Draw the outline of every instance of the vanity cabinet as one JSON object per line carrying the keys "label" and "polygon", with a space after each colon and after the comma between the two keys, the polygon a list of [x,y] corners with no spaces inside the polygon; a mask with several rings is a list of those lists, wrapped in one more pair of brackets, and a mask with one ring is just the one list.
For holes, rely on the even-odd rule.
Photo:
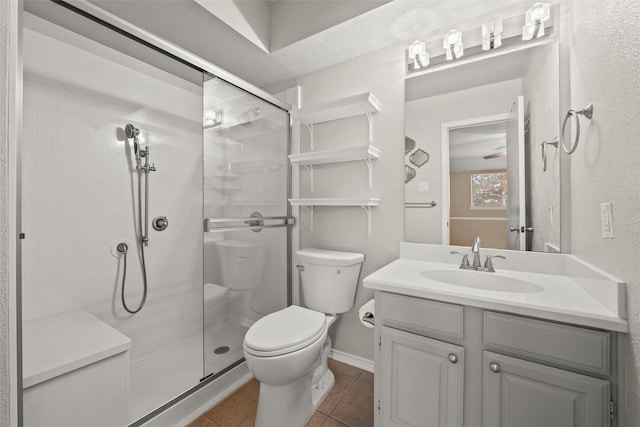
{"label": "vanity cabinet", "polygon": [[619,425],[612,416],[617,385],[620,381],[615,355],[616,334],[611,332],[505,313],[474,307],[385,292],[376,291],[376,335],[378,350],[375,357],[377,411],[375,427],[405,426],[528,427],[595,427]]}
{"label": "vanity cabinet", "polygon": [[520,427],[533,426],[598,427],[611,425],[608,409],[610,398],[610,382],[580,374],[491,352],[484,352],[483,427]]}
{"label": "vanity cabinet", "polygon": [[463,347],[428,338],[387,327],[381,327],[381,337],[382,359],[386,361],[380,372],[382,384],[382,394],[387,397],[382,413],[383,425],[396,427],[417,426],[462,426],[464,362],[464,351]]}

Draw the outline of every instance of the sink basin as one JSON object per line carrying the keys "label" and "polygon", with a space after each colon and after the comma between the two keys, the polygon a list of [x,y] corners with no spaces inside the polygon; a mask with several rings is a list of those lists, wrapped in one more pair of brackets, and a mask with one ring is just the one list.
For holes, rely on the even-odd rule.
{"label": "sink basin", "polygon": [[530,293],[543,292],[543,288],[533,283],[518,279],[501,275],[497,273],[484,272],[465,270],[427,270],[421,272],[420,275],[428,279],[456,286],[492,291],[518,293]]}

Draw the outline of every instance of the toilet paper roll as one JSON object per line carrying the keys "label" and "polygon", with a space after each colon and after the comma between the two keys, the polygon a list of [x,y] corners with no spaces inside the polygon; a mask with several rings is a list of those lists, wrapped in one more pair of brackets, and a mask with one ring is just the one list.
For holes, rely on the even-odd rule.
{"label": "toilet paper roll", "polygon": [[365,327],[372,328],[374,327],[375,317],[375,301],[376,300],[372,299],[360,307],[358,312],[360,321]]}

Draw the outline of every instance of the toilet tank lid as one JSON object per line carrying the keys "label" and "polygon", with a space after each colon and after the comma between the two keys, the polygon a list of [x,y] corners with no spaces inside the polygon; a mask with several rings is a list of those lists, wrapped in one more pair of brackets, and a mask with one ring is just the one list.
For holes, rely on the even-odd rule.
{"label": "toilet tank lid", "polygon": [[338,266],[348,266],[364,262],[364,254],[359,253],[347,252],[310,248],[305,249],[301,249],[296,252],[299,261],[314,264]]}
{"label": "toilet tank lid", "polygon": [[228,240],[221,240],[215,242],[215,246],[216,245],[220,247],[231,248],[244,248],[259,247],[263,247],[265,243],[252,241]]}

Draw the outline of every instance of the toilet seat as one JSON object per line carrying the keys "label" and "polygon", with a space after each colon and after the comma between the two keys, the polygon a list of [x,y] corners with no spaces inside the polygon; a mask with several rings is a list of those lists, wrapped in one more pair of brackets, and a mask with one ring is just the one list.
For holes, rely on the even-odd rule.
{"label": "toilet seat", "polygon": [[327,328],[325,318],[325,314],[298,306],[293,305],[286,308],[270,314],[256,321],[245,335],[244,344],[245,350],[252,355],[264,357],[281,355],[293,352],[306,347],[316,341],[325,333]]}

